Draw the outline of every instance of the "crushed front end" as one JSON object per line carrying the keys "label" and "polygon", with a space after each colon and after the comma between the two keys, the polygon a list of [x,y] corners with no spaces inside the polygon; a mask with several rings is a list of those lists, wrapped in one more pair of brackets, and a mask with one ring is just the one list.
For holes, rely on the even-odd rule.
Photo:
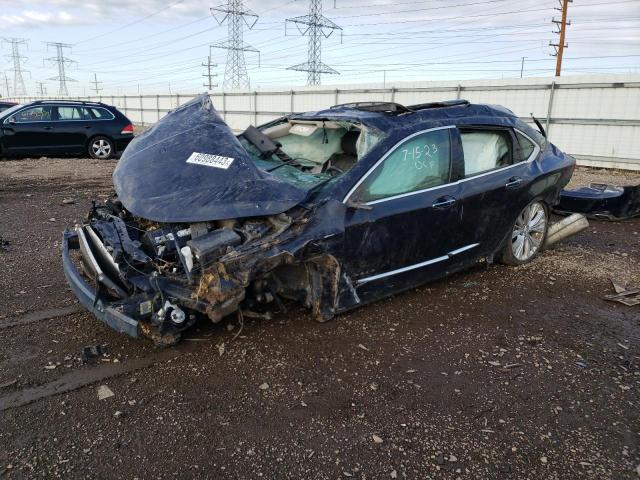
{"label": "crushed front end", "polygon": [[170,113],[131,142],[117,164],[113,176],[116,195],[107,202],[94,205],[84,223],[64,232],[63,257],[66,279],[82,304],[114,329],[135,336],[143,334],[167,345],[178,340],[183,332],[202,318],[216,322],[237,311],[244,315],[269,315],[284,308],[283,300],[292,300],[310,308],[320,321],[333,317],[340,305],[358,301],[352,285],[342,275],[339,261],[346,206],[335,199],[316,200],[318,191],[357,162],[381,136],[358,123],[340,119],[333,121],[290,120],[283,118],[259,130],[252,126],[238,138],[215,110],[208,96],[204,94]]}
{"label": "crushed front end", "polygon": [[134,217],[116,199],[93,207],[87,221],[64,233],[64,269],[68,282],[81,302],[101,320],[116,330],[135,337],[142,334],[151,338],[157,343],[170,344],[178,340],[181,334],[199,319],[206,318],[218,323],[223,317],[239,310],[248,314],[265,316],[281,308],[281,294],[304,301],[308,295],[305,269],[300,270],[301,279],[286,273],[286,265],[296,264],[294,254],[280,247],[283,240],[297,235],[306,222],[304,208],[296,209],[292,216],[284,214],[263,217],[206,222],[163,224]]}

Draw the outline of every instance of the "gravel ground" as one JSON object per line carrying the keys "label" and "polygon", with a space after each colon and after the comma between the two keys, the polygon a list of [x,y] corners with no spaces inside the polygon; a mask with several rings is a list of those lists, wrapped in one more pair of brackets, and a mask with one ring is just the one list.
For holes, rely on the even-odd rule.
{"label": "gravel ground", "polygon": [[[67,159],[0,161],[0,237],[9,242],[0,255],[0,399],[41,385],[52,394],[72,376],[86,380],[79,388],[0,412],[0,478],[151,478],[568,479],[637,479],[640,475],[640,353],[640,308],[607,302],[601,297],[612,292],[610,276],[621,282],[640,286],[640,218],[623,222],[591,222],[591,227],[523,267],[480,267],[345,314],[330,323],[318,324],[300,307],[269,321],[249,320],[235,340],[239,327],[233,320],[216,326],[202,324],[177,347],[159,352],[148,342],[117,334],[84,312],[3,329],[2,323],[32,312],[76,303],[65,283],[60,263],[60,231],[84,217],[92,199],[109,195],[114,162]],[[638,183],[640,175],[578,168],[572,185],[605,182],[621,184]],[[78,359],[83,345],[107,344],[107,355],[86,364]],[[97,382],[96,375],[106,369],[123,367],[124,371]],[[97,388],[105,384],[115,395],[99,401]],[[156,359],[144,368],[125,370],[148,358]]]}

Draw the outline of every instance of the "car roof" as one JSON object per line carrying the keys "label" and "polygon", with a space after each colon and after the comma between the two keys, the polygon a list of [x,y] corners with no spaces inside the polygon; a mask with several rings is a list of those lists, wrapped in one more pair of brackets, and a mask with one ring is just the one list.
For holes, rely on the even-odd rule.
{"label": "car roof", "polygon": [[74,105],[93,106],[97,106],[105,108],[113,108],[109,105],[105,104],[101,102],[97,102],[74,100],[39,100],[28,103],[28,105]]}
{"label": "car roof", "polygon": [[454,121],[466,119],[463,123],[472,123],[471,120],[492,118],[498,121],[495,123],[515,123],[519,119],[513,112],[502,106],[483,104],[473,104],[466,100],[450,100],[448,101],[434,102],[408,106],[390,102],[363,102],[337,105],[325,110],[292,115],[291,118],[301,119],[343,118],[347,120],[356,120],[375,127],[383,131],[395,128],[408,129],[418,125],[432,124],[436,126]]}

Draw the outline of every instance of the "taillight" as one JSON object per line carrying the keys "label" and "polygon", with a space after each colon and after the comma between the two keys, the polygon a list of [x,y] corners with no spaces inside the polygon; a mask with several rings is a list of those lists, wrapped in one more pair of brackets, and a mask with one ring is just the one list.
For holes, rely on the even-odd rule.
{"label": "taillight", "polygon": [[125,126],[121,132],[121,134],[132,134],[134,133],[134,129],[132,124],[128,124],[126,127]]}

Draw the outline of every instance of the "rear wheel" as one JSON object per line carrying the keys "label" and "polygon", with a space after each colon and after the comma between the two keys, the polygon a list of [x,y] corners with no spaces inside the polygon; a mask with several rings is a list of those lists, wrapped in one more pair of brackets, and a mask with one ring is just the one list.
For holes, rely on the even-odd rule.
{"label": "rear wheel", "polygon": [[108,159],[112,157],[115,153],[115,147],[113,143],[109,138],[102,136],[98,136],[91,139],[89,143],[88,152],[91,157],[97,159]]}
{"label": "rear wheel", "polygon": [[509,240],[505,246],[501,256],[502,262],[511,265],[519,265],[527,263],[533,259],[542,249],[546,240],[549,218],[547,206],[543,202],[535,201],[526,206],[518,216],[513,227]]}

